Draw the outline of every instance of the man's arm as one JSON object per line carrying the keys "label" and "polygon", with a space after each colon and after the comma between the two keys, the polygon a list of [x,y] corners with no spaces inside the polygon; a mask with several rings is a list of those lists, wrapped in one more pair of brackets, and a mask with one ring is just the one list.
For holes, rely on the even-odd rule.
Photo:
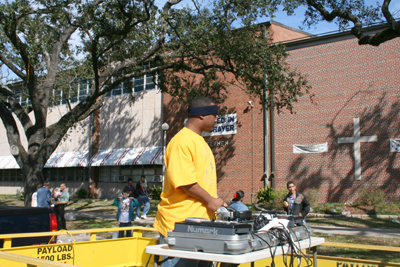
{"label": "man's arm", "polygon": [[196,183],[188,185],[179,187],[180,188],[187,194],[194,198],[195,198],[205,203],[210,210],[215,211],[220,207],[223,206],[227,206],[227,204],[220,198],[215,198],[213,197],[197,183]]}
{"label": "man's arm", "polygon": [[51,202],[51,193],[49,189],[48,192],[46,194],[46,202],[49,203],[50,206]]}
{"label": "man's arm", "polygon": [[[57,205],[62,204],[68,204],[69,200],[69,194],[67,191],[65,194],[66,196],[64,197],[68,200],[67,201],[59,202],[54,203]],[[60,199],[61,201],[61,196]]]}
{"label": "man's arm", "polygon": [[303,195],[304,197],[302,203],[302,207],[303,211],[301,212],[303,217],[305,218],[308,214],[310,212],[310,208],[311,208],[310,204],[304,195]]}

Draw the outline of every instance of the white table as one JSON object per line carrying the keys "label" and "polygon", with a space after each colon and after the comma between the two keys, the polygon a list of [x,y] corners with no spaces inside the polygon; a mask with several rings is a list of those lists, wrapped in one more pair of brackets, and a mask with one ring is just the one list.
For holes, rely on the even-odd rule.
{"label": "white table", "polygon": [[[146,246],[145,252],[148,254],[163,256],[183,258],[199,260],[220,262],[223,263],[229,263],[234,266],[239,264],[257,261],[257,260],[266,259],[271,257],[271,250],[268,248],[256,251],[236,255],[211,253],[177,250],[170,249],[167,244],[162,244],[158,245]],[[300,248],[303,249],[312,248],[314,267],[318,266],[316,256],[317,255],[316,246],[323,244],[325,241],[325,239],[320,237],[311,237],[311,246],[309,238],[301,241],[300,242]],[[280,245],[276,250],[275,257],[287,253],[289,246],[284,244],[283,253]],[[276,249],[273,246],[272,251]],[[296,242],[297,247],[299,242]]]}

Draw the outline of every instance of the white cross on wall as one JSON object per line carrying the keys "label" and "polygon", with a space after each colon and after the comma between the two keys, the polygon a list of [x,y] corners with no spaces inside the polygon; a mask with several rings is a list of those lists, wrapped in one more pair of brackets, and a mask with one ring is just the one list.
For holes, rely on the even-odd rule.
{"label": "white cross on wall", "polygon": [[353,118],[354,130],[354,136],[352,137],[338,138],[338,143],[354,143],[354,150],[355,172],[355,180],[361,180],[361,158],[360,143],[363,142],[375,142],[377,141],[377,137],[376,135],[370,136],[360,136],[360,129],[359,118]]}

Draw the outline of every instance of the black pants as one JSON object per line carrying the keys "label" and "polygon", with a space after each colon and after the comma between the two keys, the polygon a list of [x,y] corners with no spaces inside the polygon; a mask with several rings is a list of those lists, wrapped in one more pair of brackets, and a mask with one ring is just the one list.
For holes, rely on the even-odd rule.
{"label": "black pants", "polygon": [[[125,223],[121,223],[121,221],[119,227],[126,227],[131,226],[131,222]],[[127,230],[125,231],[126,233],[126,237],[131,237],[132,235],[132,230]],[[119,232],[118,238],[123,238],[124,236],[124,231],[120,231]]]}
{"label": "black pants", "polygon": [[65,216],[64,218],[65,212],[65,204],[57,204],[59,205],[55,205],[54,209],[58,222],[58,230],[64,229],[67,230],[66,225]]}

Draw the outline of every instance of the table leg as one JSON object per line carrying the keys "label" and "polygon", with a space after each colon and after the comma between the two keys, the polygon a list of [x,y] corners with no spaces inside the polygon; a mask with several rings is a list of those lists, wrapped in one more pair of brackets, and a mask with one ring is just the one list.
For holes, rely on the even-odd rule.
{"label": "table leg", "polygon": [[158,267],[158,263],[159,259],[160,256],[158,255],[154,255],[154,260],[153,267]]}
{"label": "table leg", "polygon": [[311,247],[311,251],[313,255],[313,267],[317,267],[317,247],[315,246],[316,247]]}
{"label": "table leg", "polygon": [[[225,263],[221,262],[220,265],[220,267],[235,267],[239,266],[239,264],[235,264]],[[251,266],[254,267],[254,265]],[[253,265],[253,262],[252,263]]]}

